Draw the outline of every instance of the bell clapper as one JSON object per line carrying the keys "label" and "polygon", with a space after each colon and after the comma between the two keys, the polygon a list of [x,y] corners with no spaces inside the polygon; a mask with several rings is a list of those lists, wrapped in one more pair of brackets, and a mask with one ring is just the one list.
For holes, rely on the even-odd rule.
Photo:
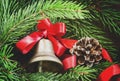
{"label": "bell clapper", "polygon": [[41,72],[42,72],[42,61],[39,61],[38,66],[38,71]]}

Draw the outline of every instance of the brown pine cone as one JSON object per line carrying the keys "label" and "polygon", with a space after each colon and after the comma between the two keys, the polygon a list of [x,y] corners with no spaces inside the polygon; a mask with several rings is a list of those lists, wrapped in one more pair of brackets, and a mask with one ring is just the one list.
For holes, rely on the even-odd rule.
{"label": "brown pine cone", "polygon": [[91,67],[95,64],[98,64],[102,59],[102,53],[101,55],[102,51],[102,47],[99,43],[98,40],[97,40],[93,38],[85,37],[81,39],[76,42],[72,49],[70,49],[70,53],[72,54],[76,54],[77,56],[77,63],[80,65],[85,65]]}

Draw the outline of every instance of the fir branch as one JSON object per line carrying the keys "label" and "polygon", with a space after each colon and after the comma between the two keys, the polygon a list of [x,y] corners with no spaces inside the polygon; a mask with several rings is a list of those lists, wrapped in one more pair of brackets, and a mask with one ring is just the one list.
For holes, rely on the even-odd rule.
{"label": "fir branch", "polygon": [[70,72],[66,75],[68,76],[79,81],[79,80],[82,81],[91,81],[97,78],[95,77],[98,75],[93,74],[97,72],[98,71],[89,67],[79,66],[80,65],[76,66],[75,68],[70,69]]}
{"label": "fir branch", "polygon": [[0,61],[1,59],[0,64],[0,80],[3,81],[21,81],[21,78],[19,77],[21,77],[19,73],[16,72],[19,70],[21,69],[17,67],[17,62],[13,61],[15,60],[10,60],[10,58],[14,55],[12,54],[11,53],[12,47],[10,47],[6,45],[4,47],[0,49]]}
{"label": "fir branch", "polygon": [[[40,80],[45,81],[59,81],[60,76],[61,78],[61,74],[59,75],[58,75],[55,73],[50,73],[46,72],[44,73],[38,73],[26,74],[26,76],[28,79],[28,81],[30,80],[31,81],[42,81]],[[57,77],[58,79],[56,79]]]}
{"label": "fir branch", "polygon": [[[80,5],[73,3],[75,2],[59,1],[47,1],[45,2],[42,0],[41,1],[34,3],[30,5],[29,5],[23,9],[19,9],[18,12],[13,12],[12,14],[8,13],[3,13],[3,14],[8,16],[3,16],[2,19],[2,23],[1,21],[2,25],[0,27],[1,30],[0,31],[1,34],[0,39],[0,44],[1,44],[0,46],[4,45],[6,43],[12,43],[16,42],[19,37],[20,39],[20,35],[21,36],[28,34],[27,30],[28,31],[35,28],[32,27],[37,23],[36,21],[43,18],[47,16],[47,17],[54,18],[52,17],[57,18],[71,18],[69,19],[74,18],[85,18],[85,13],[90,13],[86,10],[82,10],[84,9],[84,5]],[[3,0],[7,2],[5,3],[0,7],[2,8],[4,7],[4,5],[8,5],[9,4],[5,4],[11,1],[11,3],[13,2],[10,0],[10,1],[8,0]],[[45,16],[39,14],[44,12]],[[6,8],[5,10],[7,10]]]}
{"label": "fir branch", "polygon": [[[112,10],[112,9],[103,10],[99,15],[100,15],[99,18],[100,18],[100,20],[103,24],[106,29],[109,29],[109,31],[114,33],[120,35],[120,27],[119,27],[118,23],[117,23],[118,21],[120,21],[120,12],[117,12],[118,11]],[[117,21],[117,22],[116,21]]]}
{"label": "fir branch", "polygon": [[49,73],[48,72],[42,73],[38,73],[26,74],[26,78],[27,76],[28,80],[33,81],[42,81],[40,80],[45,81],[80,81],[78,80],[87,81],[93,81],[91,80],[96,78],[96,75],[93,74],[97,71],[94,69],[92,69],[88,67],[78,66],[77,67],[70,69],[68,73],[67,71],[65,74]]}
{"label": "fir branch", "polygon": [[[86,6],[82,4],[76,4],[75,2],[69,1],[63,1],[65,2],[61,1],[56,1],[52,2],[52,1],[48,4],[52,5],[50,7],[45,5],[43,7],[43,12],[48,16],[52,18],[57,17],[55,16],[62,18],[68,18],[73,19],[78,18],[83,19],[88,17],[88,15],[85,15],[89,13],[86,9],[85,11],[85,8]],[[50,1],[45,2],[47,3]]]}
{"label": "fir branch", "polygon": [[119,0],[113,0],[115,1],[111,0],[100,0],[102,1],[96,0],[91,1],[93,2],[89,1],[89,8],[87,8],[91,11],[91,15],[93,15],[96,20],[96,21],[101,22],[101,23],[103,26],[105,30],[109,30],[111,32],[117,35],[120,35],[120,29],[119,25],[120,25],[119,23],[120,19],[120,11],[115,8],[115,5],[120,5],[120,4]]}

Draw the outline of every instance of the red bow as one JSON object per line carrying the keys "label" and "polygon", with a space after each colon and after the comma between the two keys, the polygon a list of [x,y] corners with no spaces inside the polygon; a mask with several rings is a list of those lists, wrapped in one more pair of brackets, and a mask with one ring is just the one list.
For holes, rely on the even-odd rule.
{"label": "red bow", "polygon": [[18,42],[16,45],[22,52],[24,54],[28,53],[37,42],[44,37],[45,38],[49,38],[47,39],[51,40],[52,43],[54,47],[54,50],[57,55],[57,56],[61,56],[64,52],[66,49],[62,44],[60,41],[62,36],[65,34],[66,30],[65,24],[64,23],[60,23],[52,24],[51,23],[49,19],[45,19],[43,20],[39,20],[38,23],[37,27],[38,31],[34,32],[31,34],[27,36]]}
{"label": "red bow", "polygon": [[[37,26],[38,31],[34,32],[31,34],[25,37],[16,43],[16,46],[20,49],[23,54],[27,54],[39,40],[43,38],[47,38],[52,42],[55,53],[58,57],[61,57],[65,51],[67,49],[72,48],[73,44],[78,40],[63,39],[61,38],[64,34],[65,36],[66,30],[66,28],[64,23],[59,23],[61,22],[53,24],[52,24],[49,19],[45,19],[43,20],[39,20]],[[64,67],[65,69],[66,70],[77,65],[76,64],[75,62],[68,61],[71,60],[76,60],[75,55],[70,55],[69,57],[63,58],[65,59],[69,59],[65,61],[63,61],[63,66],[65,62],[66,63],[70,63],[66,65],[70,65],[68,66],[65,65]],[[66,62],[67,61],[69,62]]]}

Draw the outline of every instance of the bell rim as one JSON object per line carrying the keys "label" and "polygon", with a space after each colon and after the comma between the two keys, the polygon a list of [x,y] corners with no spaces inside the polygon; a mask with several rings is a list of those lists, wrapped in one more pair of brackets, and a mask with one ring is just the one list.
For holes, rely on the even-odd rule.
{"label": "bell rim", "polygon": [[32,63],[42,61],[51,61],[57,63],[61,65],[63,65],[61,61],[55,56],[42,55],[34,57],[30,60],[30,62],[28,63]]}

